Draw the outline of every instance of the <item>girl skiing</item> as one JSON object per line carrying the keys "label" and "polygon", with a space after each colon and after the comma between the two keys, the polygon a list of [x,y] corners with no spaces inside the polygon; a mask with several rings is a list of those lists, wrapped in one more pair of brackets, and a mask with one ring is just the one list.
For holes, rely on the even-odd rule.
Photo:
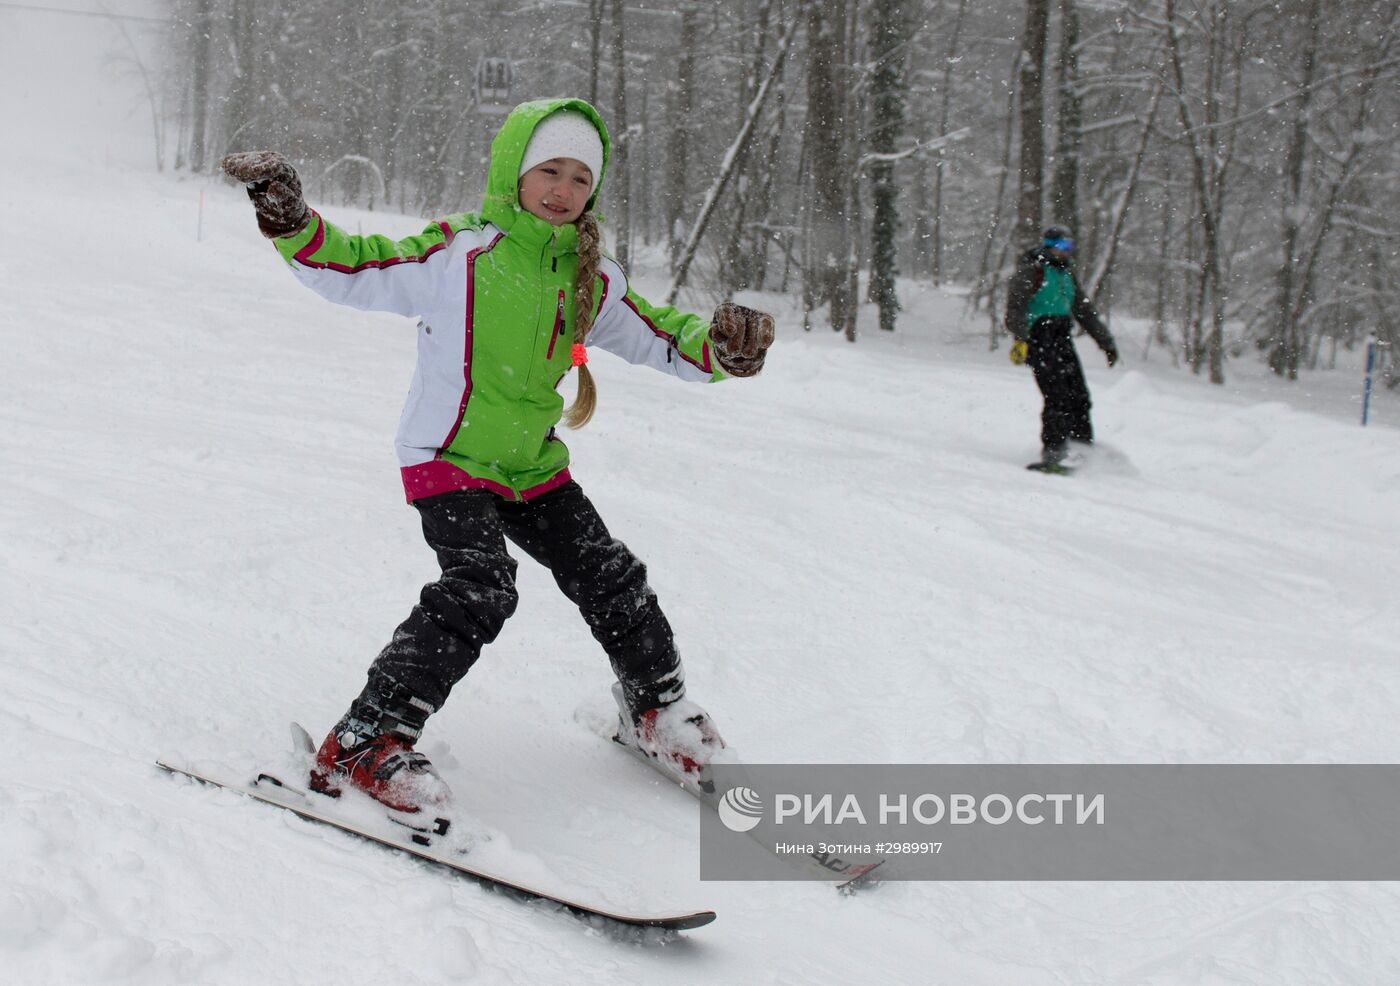
{"label": "girl skiing", "polygon": [[[417,364],[395,442],[407,498],[421,515],[424,536],[440,562],[442,576],[422,589],[419,601],[369,668],[366,685],[321,744],[311,771],[311,786],[330,795],[353,786],[400,812],[445,807],[450,793],[425,756],[413,749],[426,723],[516,609],[515,564],[506,541],[551,570],[561,590],[575,603],[611,661],[622,716],[621,735],[683,781],[695,783],[723,742],[709,715],[685,697],[683,670],[670,628],[640,562],[607,528],[569,470],[569,452],[555,431],[559,421],[580,428],[593,414],[597,391],[586,364],[591,346],[692,382],[759,373],[774,332],[771,316],[731,303],[721,304],[711,320],[650,304],[629,288],[623,270],[603,252],[594,206],[609,157],[609,136],[596,108],[577,98],[522,103],[509,114],[493,143],[482,211],[450,216],[397,243],[381,236],[350,236],[307,207],[292,166],[277,152],[232,153],[220,163],[225,173],[246,186],[260,226],[300,282],[335,303],[417,317]],[[567,412],[557,388],[572,368],[578,371],[577,397]]]}

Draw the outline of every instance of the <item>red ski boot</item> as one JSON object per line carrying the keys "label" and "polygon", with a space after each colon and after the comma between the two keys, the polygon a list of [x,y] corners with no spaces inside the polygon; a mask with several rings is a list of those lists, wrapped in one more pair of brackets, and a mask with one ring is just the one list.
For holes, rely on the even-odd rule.
{"label": "red ski boot", "polygon": [[705,711],[694,702],[683,698],[663,706],[643,711],[634,719],[622,697],[621,685],[615,685],[613,690],[620,709],[620,729],[618,739],[635,747],[661,771],[701,796],[712,794],[713,788],[709,765],[726,747],[713,721]]}
{"label": "red ski boot", "polygon": [[411,743],[389,732],[368,738],[361,738],[341,723],[326,737],[317,754],[311,771],[310,784],[315,791],[337,797],[345,786],[358,789],[393,810],[413,814],[423,811],[440,812],[450,803],[451,791],[425,756],[414,750]]}

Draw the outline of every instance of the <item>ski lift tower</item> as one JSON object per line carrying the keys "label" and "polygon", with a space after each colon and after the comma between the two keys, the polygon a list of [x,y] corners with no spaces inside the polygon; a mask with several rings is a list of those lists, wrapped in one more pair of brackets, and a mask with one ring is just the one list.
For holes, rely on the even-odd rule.
{"label": "ski lift tower", "polygon": [[512,65],[509,59],[504,57],[482,56],[477,64],[474,93],[477,112],[483,116],[490,117],[504,116],[511,108]]}
{"label": "ski lift tower", "polygon": [[478,61],[473,88],[473,97],[480,134],[480,163],[484,169],[489,161],[489,150],[497,125],[497,118],[506,115],[512,107],[511,96],[512,66],[509,58],[484,55]]}

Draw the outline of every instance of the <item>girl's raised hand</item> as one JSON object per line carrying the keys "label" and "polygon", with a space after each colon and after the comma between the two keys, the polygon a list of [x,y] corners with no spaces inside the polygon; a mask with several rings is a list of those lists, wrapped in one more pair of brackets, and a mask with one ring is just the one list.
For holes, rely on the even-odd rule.
{"label": "girl's raised hand", "polygon": [[291,236],[303,230],[310,220],[310,211],[304,200],[299,179],[293,167],[281,153],[274,151],[256,151],[230,154],[221,159],[220,166],[225,174],[246,186],[248,196],[253,203],[260,230],[268,238]]}
{"label": "girl's raised hand", "polygon": [[766,353],[774,339],[775,330],[772,315],[730,302],[724,302],[716,309],[709,332],[711,344],[720,365],[726,373],[738,377],[748,377],[757,374],[762,369]]}

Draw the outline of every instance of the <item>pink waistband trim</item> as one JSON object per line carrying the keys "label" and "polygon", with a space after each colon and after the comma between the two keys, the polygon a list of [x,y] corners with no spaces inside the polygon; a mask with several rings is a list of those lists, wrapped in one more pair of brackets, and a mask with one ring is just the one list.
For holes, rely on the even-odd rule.
{"label": "pink waistband trim", "polygon": [[[407,502],[456,490],[477,489],[488,490],[507,499],[516,500],[516,494],[509,486],[490,480],[472,476],[458,467],[444,460],[435,459],[428,462],[400,468]],[[562,486],[571,480],[569,470],[565,468],[545,482],[521,491],[518,499],[527,500]]]}

